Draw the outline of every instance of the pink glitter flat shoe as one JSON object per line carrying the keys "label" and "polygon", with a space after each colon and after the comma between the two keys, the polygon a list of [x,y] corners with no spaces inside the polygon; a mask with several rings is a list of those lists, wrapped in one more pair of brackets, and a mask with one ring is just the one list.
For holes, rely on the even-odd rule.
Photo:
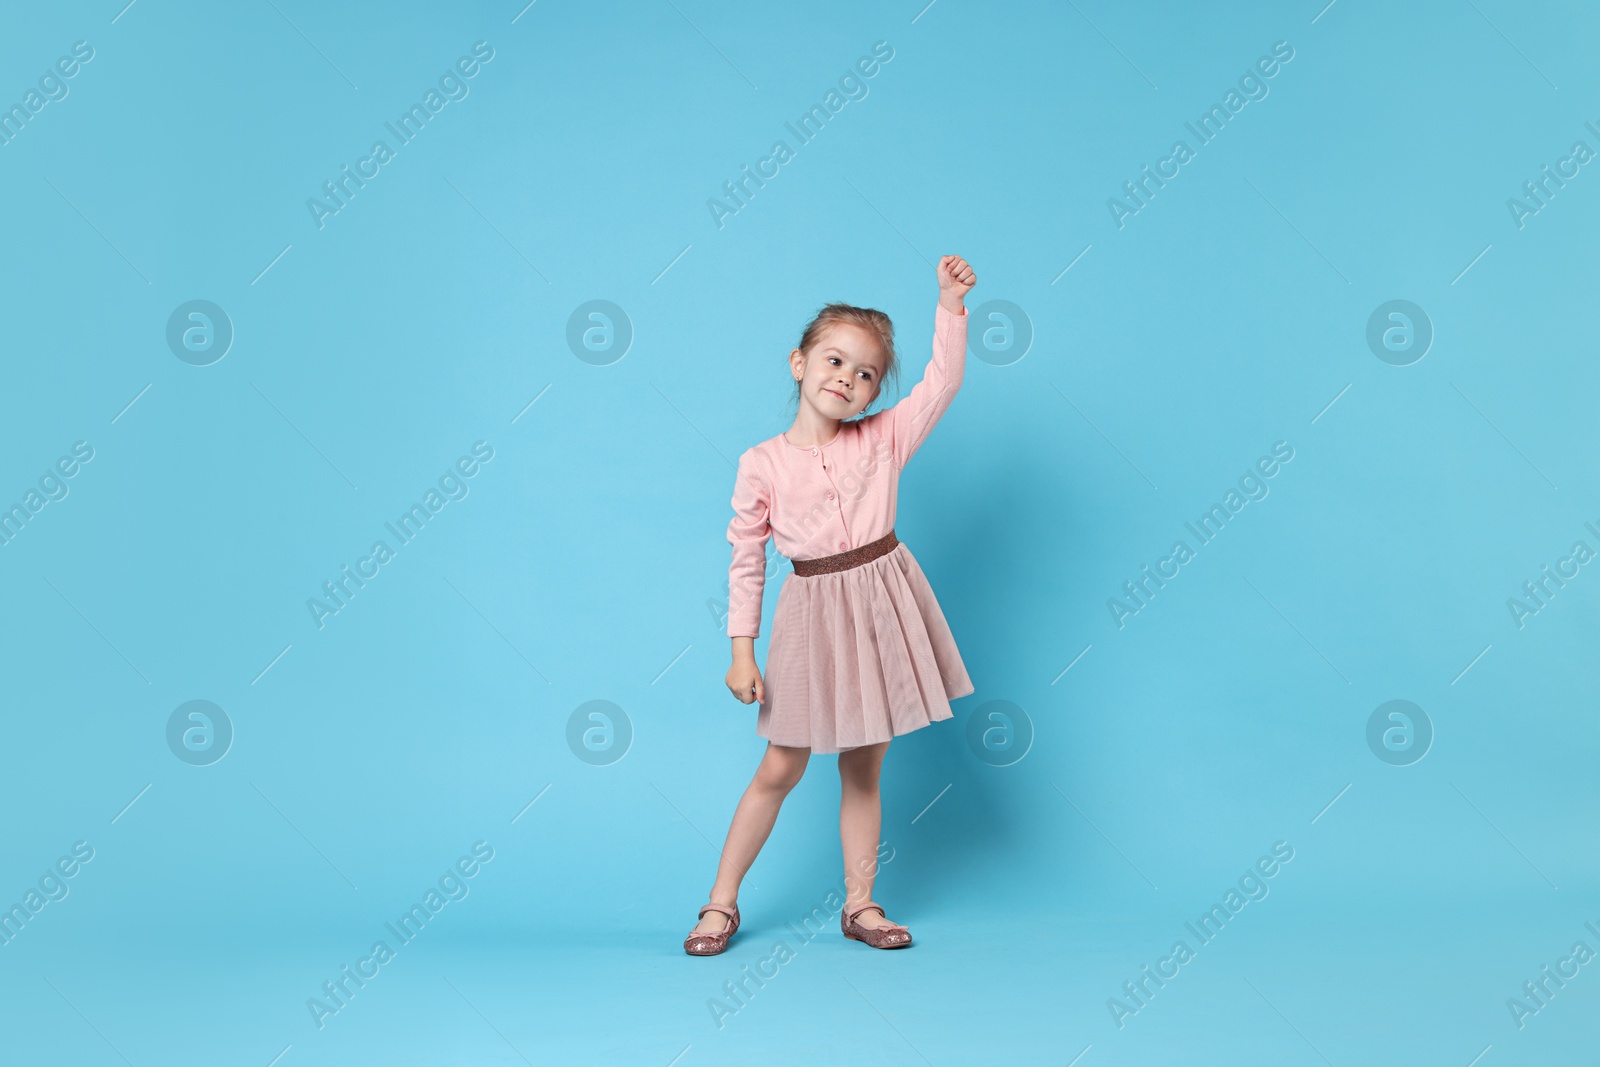
{"label": "pink glitter flat shoe", "polygon": [[875,948],[885,949],[905,947],[911,944],[912,938],[908,928],[898,924],[875,928],[864,927],[855,921],[857,915],[866,910],[877,910],[886,918],[886,914],[881,906],[869,901],[846,906],[841,915],[841,928],[845,937],[863,942]]}
{"label": "pink glitter flat shoe", "polygon": [[737,904],[729,906],[711,902],[701,908],[697,918],[703,918],[707,911],[716,911],[725,914],[729,920],[727,926],[721,931],[713,933],[699,933],[691,932],[684,941],[684,951],[690,955],[707,956],[719,954],[725,950],[731,937],[739,926],[740,918]]}

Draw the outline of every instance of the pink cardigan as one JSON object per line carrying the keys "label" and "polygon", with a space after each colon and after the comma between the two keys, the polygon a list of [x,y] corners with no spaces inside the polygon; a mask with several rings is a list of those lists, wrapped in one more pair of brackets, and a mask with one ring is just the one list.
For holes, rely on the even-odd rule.
{"label": "pink cardigan", "polygon": [[832,441],[818,447],[794,445],[783,433],[751,447],[740,456],[732,500],[734,515],[726,533],[733,550],[729,578],[728,637],[759,636],[767,538],[772,537],[778,553],[792,560],[831,555],[878,540],[894,526],[899,473],[950,405],[964,377],[968,315],[954,315],[937,304],[932,357],[921,380],[894,407],[841,423]]}

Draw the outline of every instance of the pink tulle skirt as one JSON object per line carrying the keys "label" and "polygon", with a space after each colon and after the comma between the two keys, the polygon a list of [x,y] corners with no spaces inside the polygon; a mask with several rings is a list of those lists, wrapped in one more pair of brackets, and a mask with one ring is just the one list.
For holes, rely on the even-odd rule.
{"label": "pink tulle skirt", "polygon": [[790,573],[782,585],[775,609],[756,733],[777,745],[810,748],[813,753],[827,754],[884,741],[954,716],[949,701],[975,691],[933,590],[912,554],[903,542],[875,560],[846,570],[806,576]]}

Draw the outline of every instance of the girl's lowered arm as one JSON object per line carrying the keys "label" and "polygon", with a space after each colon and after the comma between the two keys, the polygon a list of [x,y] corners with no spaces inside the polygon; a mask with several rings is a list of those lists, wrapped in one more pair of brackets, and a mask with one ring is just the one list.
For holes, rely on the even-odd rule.
{"label": "girl's lowered arm", "polygon": [[[753,639],[758,636],[766,565],[765,545],[771,534],[769,519],[770,502],[765,482],[756,471],[751,453],[746,452],[739,460],[732,500],[734,514],[727,528],[727,539],[733,547],[729,573],[729,600],[727,634],[731,638]],[[741,646],[736,639],[735,650]]]}

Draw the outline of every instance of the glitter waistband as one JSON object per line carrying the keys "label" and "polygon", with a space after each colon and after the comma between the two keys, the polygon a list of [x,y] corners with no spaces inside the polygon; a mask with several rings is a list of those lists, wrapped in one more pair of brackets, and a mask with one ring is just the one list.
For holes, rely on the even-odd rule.
{"label": "glitter waistband", "polygon": [[899,544],[893,528],[889,533],[874,541],[838,554],[809,559],[792,559],[794,575],[805,577],[845,570],[863,565],[890,552]]}

